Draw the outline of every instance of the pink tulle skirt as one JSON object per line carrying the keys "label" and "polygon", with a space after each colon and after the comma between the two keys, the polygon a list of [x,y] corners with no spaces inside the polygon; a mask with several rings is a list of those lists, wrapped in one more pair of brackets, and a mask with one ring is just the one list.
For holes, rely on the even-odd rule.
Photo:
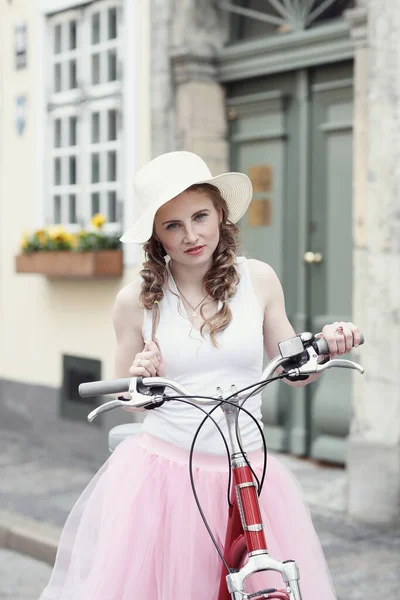
{"label": "pink tulle skirt", "polygon": [[[187,451],[164,442],[147,434],[143,434],[126,439],[97,473],[71,511],[62,533],[52,577],[39,600],[216,600],[219,586],[221,561],[198,512],[190,486]],[[261,501],[270,555],[278,560],[295,559],[300,569],[300,582],[304,600],[333,600],[335,596],[321,547],[296,481],[278,460],[269,455],[266,479],[261,497]],[[194,480],[203,509],[219,544],[223,547],[227,518],[227,487],[228,477],[227,458],[213,455],[197,454],[194,461]],[[263,573],[251,584],[263,587],[284,587],[280,574]],[[256,471],[262,472],[262,452],[249,456]]]}

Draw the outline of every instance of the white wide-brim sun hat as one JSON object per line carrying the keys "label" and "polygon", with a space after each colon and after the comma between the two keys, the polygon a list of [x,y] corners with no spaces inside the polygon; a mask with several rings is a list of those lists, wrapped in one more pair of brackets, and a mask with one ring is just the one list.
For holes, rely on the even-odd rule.
{"label": "white wide-brim sun hat", "polygon": [[193,153],[185,151],[176,151],[161,155],[152,160],[139,170],[134,181],[134,192],[137,205],[137,220],[120,239],[123,243],[131,243],[142,244],[149,240],[153,232],[154,219],[157,211],[160,207],[193,185],[197,184],[208,183],[218,188],[228,207],[228,219],[235,224],[245,213],[251,201],[253,192],[251,181],[248,176],[242,173],[230,172],[213,177],[208,167],[200,157]]}

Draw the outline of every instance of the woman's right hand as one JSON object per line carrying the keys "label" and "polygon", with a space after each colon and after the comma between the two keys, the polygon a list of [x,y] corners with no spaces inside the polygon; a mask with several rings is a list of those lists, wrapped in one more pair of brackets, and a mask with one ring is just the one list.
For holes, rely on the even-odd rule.
{"label": "woman's right hand", "polygon": [[139,377],[146,377],[165,376],[165,366],[158,342],[149,341],[145,341],[145,343],[143,351],[137,354],[129,370],[130,375]]}

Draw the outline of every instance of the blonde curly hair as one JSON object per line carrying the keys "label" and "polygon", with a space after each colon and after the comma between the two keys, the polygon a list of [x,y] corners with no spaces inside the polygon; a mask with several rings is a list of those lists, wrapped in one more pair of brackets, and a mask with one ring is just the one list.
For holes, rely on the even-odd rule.
{"label": "blonde curly hair", "polygon": [[[216,336],[228,326],[232,318],[231,309],[226,301],[235,295],[239,281],[239,276],[235,263],[240,241],[240,229],[228,220],[228,210],[227,205],[219,190],[211,184],[196,184],[187,189],[191,191],[196,191],[207,195],[212,201],[215,208],[221,210],[222,216],[219,241],[213,255],[212,265],[204,278],[204,287],[209,296],[216,301],[222,301],[222,308],[206,320],[201,306],[200,313],[204,320],[200,330],[201,335],[207,327],[213,345],[217,346]],[[147,310],[152,310],[152,340],[155,340],[160,317],[160,310],[159,305],[164,295],[164,287],[167,277],[167,268],[165,258],[165,250],[157,240],[153,232],[152,237],[144,244],[145,260],[140,274],[142,278],[142,286],[140,296],[140,305]]]}

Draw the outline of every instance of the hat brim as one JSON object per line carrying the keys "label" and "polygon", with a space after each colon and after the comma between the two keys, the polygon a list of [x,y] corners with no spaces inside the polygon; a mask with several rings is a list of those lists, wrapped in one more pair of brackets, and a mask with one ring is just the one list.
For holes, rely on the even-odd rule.
{"label": "hat brim", "polygon": [[[229,172],[205,180],[195,181],[190,185],[195,185],[208,183],[218,188],[228,207],[228,217],[230,221],[234,223],[238,222],[247,210],[251,201],[253,193],[252,185],[248,176],[243,173]],[[126,243],[142,244],[149,240],[153,232],[154,217],[158,209],[166,203],[187,189],[186,187],[180,190],[178,186],[173,192],[169,191],[165,198],[160,198],[157,204],[152,206],[124,233],[120,239],[121,242]]]}

